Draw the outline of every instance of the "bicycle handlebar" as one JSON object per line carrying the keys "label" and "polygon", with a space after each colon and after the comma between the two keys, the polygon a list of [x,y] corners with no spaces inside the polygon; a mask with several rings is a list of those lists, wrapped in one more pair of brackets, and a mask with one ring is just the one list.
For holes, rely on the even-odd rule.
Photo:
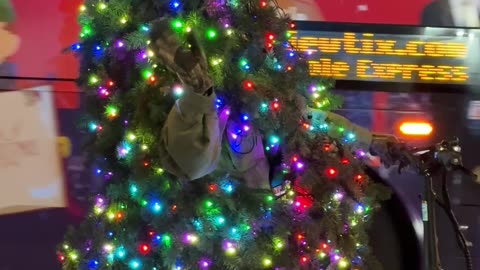
{"label": "bicycle handlebar", "polygon": [[414,147],[410,149],[406,149],[406,146],[400,148],[404,157],[403,164],[403,168],[409,165],[413,165],[423,171],[426,170],[432,169],[432,167],[442,167],[448,170],[459,170],[472,177],[476,178],[477,176],[471,171],[463,166],[461,150],[459,139],[455,137],[451,140],[444,140],[434,145],[422,147]]}

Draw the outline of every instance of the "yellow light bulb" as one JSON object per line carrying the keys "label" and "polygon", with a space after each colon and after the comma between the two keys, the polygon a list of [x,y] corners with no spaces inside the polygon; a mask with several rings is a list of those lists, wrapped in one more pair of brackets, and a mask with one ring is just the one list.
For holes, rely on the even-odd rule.
{"label": "yellow light bulb", "polygon": [[148,50],[147,53],[148,57],[153,57],[154,56],[154,52],[150,50]]}
{"label": "yellow light bulb", "polygon": [[135,134],[131,133],[128,134],[128,138],[130,141],[134,141],[136,138]]}
{"label": "yellow light bulb", "polygon": [[112,252],[114,247],[112,246],[114,245],[109,244],[105,244],[103,248],[104,248],[104,250],[108,252]]}
{"label": "yellow light bulb", "polygon": [[107,5],[104,3],[100,3],[99,7],[102,11],[103,10],[107,8]]}
{"label": "yellow light bulb", "polygon": [[97,215],[101,214],[102,212],[103,214],[103,209],[101,207],[95,206],[94,209],[94,213]]}
{"label": "yellow light bulb", "polygon": [[86,11],[86,6],[85,5],[81,5],[79,8],[80,12],[82,12]]}
{"label": "yellow light bulb", "polygon": [[146,151],[144,150],[148,150],[148,146],[144,144],[141,146],[142,150]]}
{"label": "yellow light bulb", "polygon": [[128,20],[127,19],[126,17],[122,17],[120,20],[120,21],[122,24],[126,24]]}
{"label": "yellow light bulb", "polygon": [[226,251],[227,255],[235,255],[236,251],[237,250],[233,247],[228,247]]}
{"label": "yellow light bulb", "polygon": [[341,259],[338,264],[339,268],[346,268],[348,266],[348,262],[344,259]]}
{"label": "yellow light bulb", "polygon": [[69,257],[73,260],[77,260],[78,259],[78,255],[74,252],[70,253]]}

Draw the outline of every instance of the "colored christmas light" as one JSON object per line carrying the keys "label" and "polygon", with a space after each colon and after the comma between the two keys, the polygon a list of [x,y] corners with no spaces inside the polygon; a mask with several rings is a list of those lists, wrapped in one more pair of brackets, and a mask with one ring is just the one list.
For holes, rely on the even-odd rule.
{"label": "colored christmas light", "polygon": [[[171,16],[170,24],[175,34],[185,45],[185,51],[191,48],[188,33],[196,34],[201,49],[205,49],[207,66],[215,85],[215,106],[219,118],[226,117],[236,125],[226,133],[232,144],[243,144],[259,131],[265,131],[260,143],[264,145],[267,155],[283,154],[281,174],[283,194],[278,196],[262,194],[257,202],[260,214],[258,218],[242,212],[246,219],[240,225],[235,207],[244,205],[238,198],[244,198],[245,188],[243,182],[230,175],[208,180],[208,185],[188,197],[201,203],[194,206],[196,213],[194,218],[184,216],[189,205],[183,201],[183,196],[170,172],[161,168],[170,169],[158,159],[159,134],[166,116],[163,106],[174,102],[173,97],[181,103],[186,91],[193,91],[173,82],[192,83],[179,77],[159,59],[161,51],[154,49],[155,40],[151,38],[150,23],[144,20],[136,7],[126,7],[116,0],[108,1],[95,1],[81,6],[81,41],[70,48],[81,57],[92,60],[82,72],[80,81],[91,92],[96,92],[98,100],[104,107],[103,115],[95,115],[86,126],[98,138],[112,144],[117,156],[107,155],[105,166],[96,164],[95,173],[106,180],[121,178],[123,173],[113,175],[117,164],[130,166],[128,184],[123,186],[114,184],[111,197],[97,197],[91,215],[99,226],[106,220],[108,228],[101,236],[104,240],[102,245],[90,240],[61,251],[58,256],[64,265],[80,268],[100,269],[122,266],[131,269],[209,269],[220,265],[252,247],[251,243],[262,230],[272,231],[271,248],[277,254],[288,251],[293,243],[302,251],[291,256],[296,266],[306,268],[320,261],[325,269],[327,264],[346,270],[351,262],[341,252],[343,243],[336,242],[323,247],[311,242],[308,230],[295,235],[298,244],[288,238],[284,228],[261,223],[273,221],[279,206],[287,206],[298,222],[315,204],[308,191],[302,191],[296,182],[307,181],[307,186],[312,187],[311,181],[321,181],[338,177],[341,169],[343,180],[358,183],[360,189],[368,184],[364,175],[343,166],[356,166],[357,160],[339,159],[342,168],[335,168],[339,163],[320,162],[322,167],[317,170],[319,155],[338,156],[336,144],[324,143],[303,144],[296,141],[301,136],[320,137],[335,132],[340,133],[337,143],[348,145],[359,138],[346,126],[338,126],[334,123],[318,123],[313,119],[300,119],[295,113],[299,110],[291,99],[297,94],[304,94],[310,99],[308,103],[322,109],[328,109],[333,103],[327,90],[331,86],[320,78],[302,78],[305,69],[297,61],[313,50],[299,51],[284,39],[293,37],[294,23],[248,27],[248,19],[263,21],[265,14],[274,14],[275,2],[259,1],[256,6],[250,6],[248,16],[241,1],[202,1],[203,13],[191,13],[189,3],[179,0],[169,0],[160,9]],[[371,207],[353,204],[342,186],[336,192],[323,194],[322,214],[341,220],[345,234],[350,234],[353,227],[366,221]],[[248,269],[281,267],[273,254],[263,253],[257,262],[241,262],[249,265]],[[206,231],[219,237],[221,249],[213,262],[203,246],[216,246],[205,241],[219,241],[203,235]],[[198,255],[193,262],[181,258],[184,249],[198,249]],[[157,265],[156,256],[166,256],[174,265]],[[128,73],[119,68],[131,55],[134,64],[124,66]],[[172,223],[172,227],[162,224],[178,218],[187,224]],[[313,257],[309,251],[311,243],[319,248]],[[290,77],[298,80],[299,88],[287,82]],[[110,139],[111,131],[122,129],[121,134]],[[299,133],[291,132],[290,123],[296,123]],[[272,22],[279,23],[278,14],[269,18]],[[143,229],[145,224],[155,224],[153,228]],[[138,241],[131,241],[134,234],[140,235]],[[146,110],[137,115],[136,106]],[[338,214],[340,209],[349,209],[348,213]],[[360,157],[366,153],[357,151],[356,158]],[[272,74],[283,80],[276,81]],[[172,94],[164,97],[166,90]],[[315,144],[317,149],[307,149]],[[142,229],[132,229],[132,224]],[[252,36],[244,34],[252,30]],[[113,62],[118,70],[111,68]],[[248,43],[257,45],[248,48]]]}
{"label": "colored christmas light", "polygon": [[140,260],[136,259],[134,259],[130,261],[129,264],[129,268],[132,269],[140,269],[141,265]]}
{"label": "colored christmas light", "polygon": [[141,244],[138,249],[141,254],[144,255],[148,255],[150,253],[151,249],[151,247],[147,244]]}
{"label": "colored christmas light", "polygon": [[176,10],[180,8],[181,4],[181,2],[176,0],[175,0],[171,2],[170,3],[170,7],[171,5],[172,9]]}
{"label": "colored christmas light", "polygon": [[111,105],[108,105],[106,108],[105,112],[108,118],[112,119],[117,117],[118,115],[118,110],[115,106]]}
{"label": "colored christmas light", "polygon": [[199,265],[201,269],[208,269],[211,265],[211,261],[207,259],[203,259],[199,261]]}
{"label": "colored christmas light", "polygon": [[250,81],[245,81],[243,85],[244,89],[250,91],[254,89],[254,84]]}
{"label": "colored christmas light", "polygon": [[174,85],[173,92],[176,97],[179,97],[183,95],[184,91],[183,87],[179,85],[175,86]]}
{"label": "colored christmas light", "polygon": [[334,168],[328,168],[326,171],[326,173],[329,178],[333,178],[337,176],[338,174],[338,170]]}
{"label": "colored christmas light", "polygon": [[217,33],[215,29],[208,29],[206,33],[207,38],[211,40],[215,39],[217,37]]}

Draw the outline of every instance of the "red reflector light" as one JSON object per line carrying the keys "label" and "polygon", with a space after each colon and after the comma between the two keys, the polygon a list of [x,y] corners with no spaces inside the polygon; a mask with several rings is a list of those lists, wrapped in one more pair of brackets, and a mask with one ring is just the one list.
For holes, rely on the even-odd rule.
{"label": "red reflector light", "polygon": [[429,123],[425,122],[405,122],[400,125],[400,129],[401,133],[405,135],[416,136],[427,136],[431,134],[433,130],[433,126]]}

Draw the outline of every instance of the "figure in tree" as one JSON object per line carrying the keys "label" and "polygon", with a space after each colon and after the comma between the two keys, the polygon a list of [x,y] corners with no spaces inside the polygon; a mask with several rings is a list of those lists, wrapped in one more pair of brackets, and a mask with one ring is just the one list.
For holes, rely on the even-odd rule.
{"label": "figure in tree", "polygon": [[87,93],[88,114],[85,126],[92,132],[87,148],[100,161],[98,170],[109,184],[105,195],[97,195],[92,210],[81,227],[70,232],[58,250],[64,269],[374,269],[378,267],[368,247],[367,227],[371,216],[381,200],[389,197],[388,189],[370,181],[364,171],[364,156],[372,148],[387,162],[391,162],[386,150],[391,137],[374,135],[331,111],[340,105],[340,99],[329,91],[334,83],[328,79],[310,77],[308,69],[308,55],[297,50],[289,43],[295,25],[273,1],[244,0],[167,1],[113,0],[109,1],[89,0],[80,7],[81,41],[71,47],[80,57],[82,65],[80,85]]}

